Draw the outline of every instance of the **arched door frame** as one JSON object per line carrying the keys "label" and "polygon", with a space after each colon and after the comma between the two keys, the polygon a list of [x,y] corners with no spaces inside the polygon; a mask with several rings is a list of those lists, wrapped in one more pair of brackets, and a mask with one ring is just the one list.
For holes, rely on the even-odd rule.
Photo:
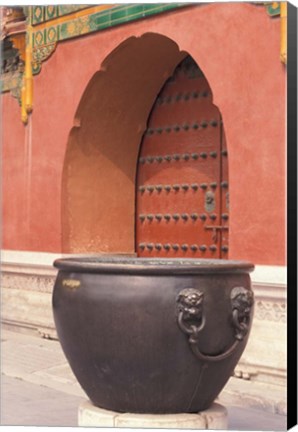
{"label": "arched door frame", "polygon": [[170,76],[177,65],[188,53],[179,49],[178,45],[172,40],[160,34],[147,33],[138,38],[132,37],[126,40],[108,55],[102,64],[101,68],[90,81],[83,95],[75,117],[75,125],[70,132],[64,162],[62,189],[62,251],[68,253],[124,253],[133,254],[135,250],[135,185],[137,160],[142,137],[150,111],[156,97],[166,80]]}

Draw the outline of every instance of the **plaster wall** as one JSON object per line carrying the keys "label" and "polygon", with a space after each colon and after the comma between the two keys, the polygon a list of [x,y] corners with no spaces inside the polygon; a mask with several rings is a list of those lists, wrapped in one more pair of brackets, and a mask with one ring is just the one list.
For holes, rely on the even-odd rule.
{"label": "plaster wall", "polygon": [[1,165],[2,211],[2,246],[15,250],[20,249],[26,249],[27,243],[27,229],[28,219],[27,214],[28,210],[27,205],[29,201],[26,196],[28,188],[27,168],[28,158],[28,154],[25,147],[26,137],[26,130],[20,120],[20,109],[17,100],[13,98],[8,94],[2,94],[1,140],[1,155],[2,161]]}
{"label": "plaster wall", "polygon": [[214,3],[207,5],[194,6],[121,26],[58,44],[56,51],[43,65],[41,73],[34,78],[34,110],[27,126],[23,127],[16,101],[9,95],[3,95],[3,151],[3,249],[56,252],[62,252],[62,238],[61,197],[63,164],[70,131],[76,123],[75,114],[82,96],[89,82],[109,54],[120,44],[131,36],[140,36],[149,32],[161,34],[176,42],[180,50],[189,53],[199,65],[209,82],[213,93],[213,101],[219,108],[223,119],[229,155],[230,212],[230,258],[250,260],[258,264],[285,265],[285,183],[286,71],[279,59],[280,39],[280,20],[270,18],[263,7],[245,3]]}

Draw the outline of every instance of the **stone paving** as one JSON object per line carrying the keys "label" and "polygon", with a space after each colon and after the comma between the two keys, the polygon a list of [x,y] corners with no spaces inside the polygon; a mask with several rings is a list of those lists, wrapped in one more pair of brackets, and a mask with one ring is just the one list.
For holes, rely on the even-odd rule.
{"label": "stone paving", "polygon": [[[0,425],[5,426],[77,426],[78,408],[81,402],[88,399],[76,380],[70,369],[60,346],[59,342],[25,334],[10,331],[1,329],[1,410]],[[281,431],[286,430],[286,416],[272,412],[262,405],[251,406],[242,398],[229,397],[228,391],[223,398],[219,397],[218,401],[226,406],[229,416],[229,430],[248,430],[255,431],[264,430]],[[282,395],[277,395],[277,400],[282,400]],[[257,401],[260,396],[255,396],[255,401]]]}
{"label": "stone paving", "polygon": [[77,426],[77,413],[79,404],[86,399],[76,396],[72,396],[45,386],[28,382],[18,378],[14,378],[2,375],[1,380],[1,387],[2,391],[1,398],[1,426],[67,426],[72,427]]}

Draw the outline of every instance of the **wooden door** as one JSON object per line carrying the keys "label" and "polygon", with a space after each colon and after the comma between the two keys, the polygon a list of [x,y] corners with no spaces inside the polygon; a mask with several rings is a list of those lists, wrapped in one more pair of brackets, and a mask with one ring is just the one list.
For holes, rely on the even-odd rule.
{"label": "wooden door", "polygon": [[172,77],[167,81],[154,104],[142,142],[139,156],[137,176],[136,223],[136,250],[138,256],[160,257],[228,258],[228,167],[227,154],[220,112],[212,103],[211,91],[207,81],[199,68],[191,57],[187,57],[176,69]]}

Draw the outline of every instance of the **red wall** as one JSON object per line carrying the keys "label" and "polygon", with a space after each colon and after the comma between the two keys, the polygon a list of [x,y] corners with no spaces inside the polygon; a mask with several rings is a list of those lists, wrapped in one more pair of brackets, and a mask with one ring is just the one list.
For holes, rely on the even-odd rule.
{"label": "red wall", "polygon": [[2,165],[1,163],[2,180],[1,184],[2,188],[2,247],[12,249],[26,249],[26,234],[28,230],[27,201],[27,190],[28,182],[26,172],[27,156],[25,146],[25,130],[20,119],[20,108],[16,99],[12,98],[9,94],[3,94],[2,99]]}
{"label": "red wall", "polygon": [[251,260],[257,264],[283,265],[285,261],[285,113],[286,71],[279,59],[280,31],[280,20],[269,18],[264,7],[243,3],[217,3],[192,7],[143,20],[58,44],[56,51],[43,65],[41,73],[34,78],[34,111],[26,128],[21,124],[19,108],[16,101],[9,95],[3,96],[3,245],[4,249],[56,252],[61,252],[61,177],[68,135],[74,123],[75,113],[88,82],[109,53],[130,36],[139,36],[147,32],[156,32],[172,39],[195,59],[207,78],[212,89],[215,103],[219,108],[223,118],[229,155],[230,213],[230,258]]}

